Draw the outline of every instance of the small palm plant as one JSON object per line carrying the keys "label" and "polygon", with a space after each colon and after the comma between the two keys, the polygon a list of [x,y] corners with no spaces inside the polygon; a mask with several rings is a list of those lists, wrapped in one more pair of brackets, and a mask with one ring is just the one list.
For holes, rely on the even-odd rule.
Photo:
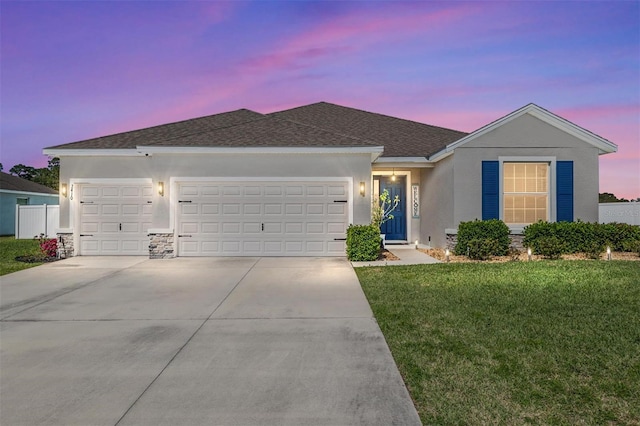
{"label": "small palm plant", "polygon": [[393,214],[391,214],[396,208],[400,201],[399,196],[396,195],[392,200],[387,189],[385,189],[379,196],[378,198],[373,200],[372,205],[372,217],[371,224],[380,228],[385,222],[394,218]]}

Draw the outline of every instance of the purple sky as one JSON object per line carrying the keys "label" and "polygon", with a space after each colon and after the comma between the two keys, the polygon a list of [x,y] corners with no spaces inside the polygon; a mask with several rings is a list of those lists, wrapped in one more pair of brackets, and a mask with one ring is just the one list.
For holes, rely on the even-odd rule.
{"label": "purple sky", "polygon": [[246,107],[264,113],[320,101],[325,101],[470,132],[527,104],[533,102],[617,144],[620,152],[600,157],[600,190],[628,198],[640,197],[640,1],[494,2],[485,1],[349,2],[262,1],[258,2],[168,1],[113,2],[0,1],[1,27],[1,126],[0,159],[6,171],[16,163],[46,166],[43,147]]}

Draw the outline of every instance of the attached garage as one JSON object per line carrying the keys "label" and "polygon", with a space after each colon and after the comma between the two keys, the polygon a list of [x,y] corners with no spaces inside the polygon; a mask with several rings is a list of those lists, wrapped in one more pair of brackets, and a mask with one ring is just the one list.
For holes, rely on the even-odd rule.
{"label": "attached garage", "polygon": [[131,183],[133,184],[77,184],[77,192],[79,211],[79,255],[147,255],[149,243],[148,232],[152,219],[152,184]]}
{"label": "attached garage", "polygon": [[343,256],[345,252],[346,229],[350,218],[350,181],[342,180],[295,181],[207,181],[177,182],[177,198],[174,202],[177,209],[177,256]]}

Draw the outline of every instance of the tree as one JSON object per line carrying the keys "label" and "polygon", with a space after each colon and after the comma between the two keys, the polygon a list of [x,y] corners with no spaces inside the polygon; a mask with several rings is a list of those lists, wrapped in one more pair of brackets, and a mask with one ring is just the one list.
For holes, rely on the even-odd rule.
{"label": "tree", "polygon": [[599,203],[605,203],[624,202],[628,202],[629,200],[622,198],[618,199],[614,194],[610,193],[600,193],[599,196]]}
{"label": "tree", "polygon": [[34,167],[21,164],[17,164],[12,167],[9,172],[14,175],[21,178],[32,181],[36,173],[36,169]]}
{"label": "tree", "polygon": [[48,161],[48,166],[45,168],[39,168],[37,169],[31,166],[27,166],[22,164],[14,165],[9,172],[14,175],[21,178],[35,182],[53,189],[58,190],[60,161],[56,156]]}

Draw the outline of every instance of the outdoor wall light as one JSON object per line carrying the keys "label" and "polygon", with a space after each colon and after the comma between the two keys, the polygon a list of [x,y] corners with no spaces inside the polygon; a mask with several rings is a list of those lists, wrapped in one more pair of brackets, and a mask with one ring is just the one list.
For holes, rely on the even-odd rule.
{"label": "outdoor wall light", "polygon": [[164,182],[158,182],[158,186],[157,187],[158,193],[160,196],[164,196]]}
{"label": "outdoor wall light", "polygon": [[396,180],[395,169],[393,169],[391,179],[394,183]]}
{"label": "outdoor wall light", "polygon": [[360,194],[363,198],[365,195],[365,182],[360,182],[359,191]]}
{"label": "outdoor wall light", "polygon": [[60,185],[60,194],[64,197],[66,198],[68,193],[67,190],[67,184],[64,183]]}

